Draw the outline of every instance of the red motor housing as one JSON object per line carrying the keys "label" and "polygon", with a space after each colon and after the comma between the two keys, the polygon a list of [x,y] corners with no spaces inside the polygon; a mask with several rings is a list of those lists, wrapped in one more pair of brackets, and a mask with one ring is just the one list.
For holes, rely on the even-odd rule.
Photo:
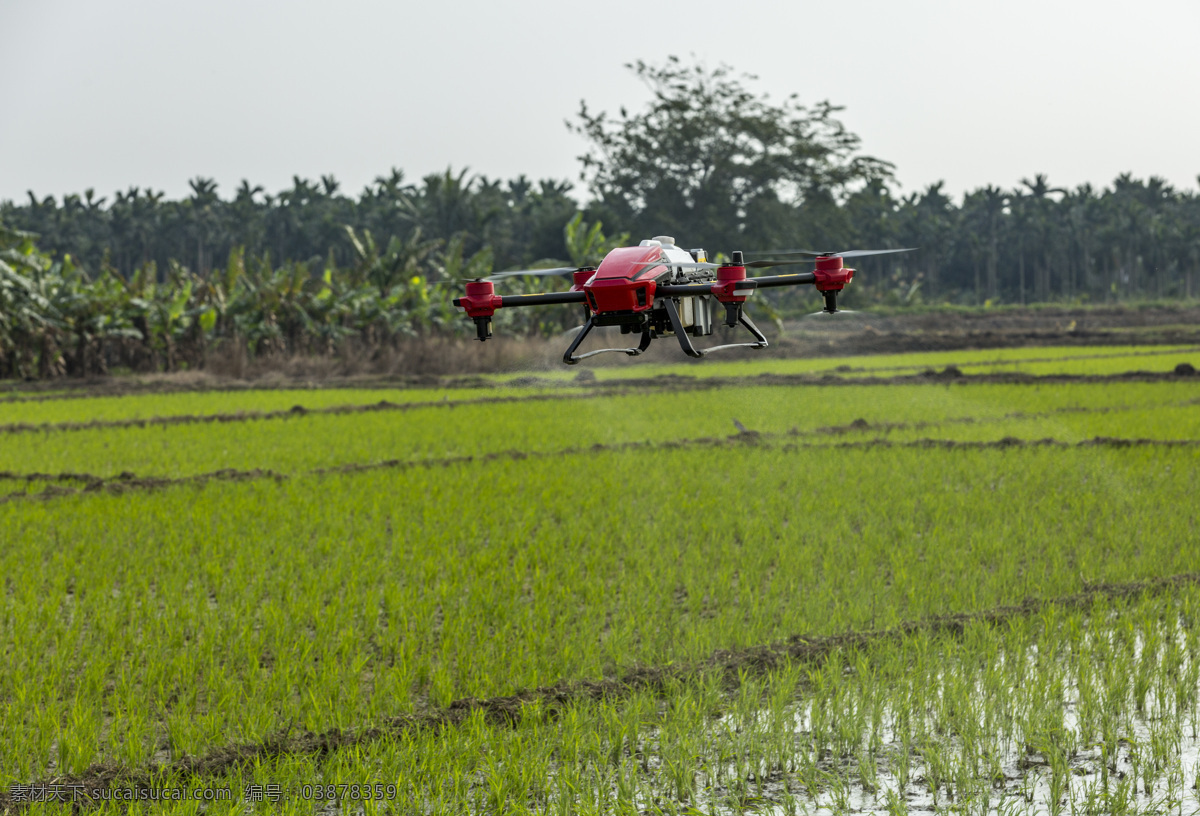
{"label": "red motor housing", "polygon": [[846,284],[850,283],[855,273],[854,269],[844,267],[840,256],[826,256],[816,258],[814,272],[816,289],[823,292],[841,290]]}
{"label": "red motor housing", "polygon": [[596,270],[592,268],[583,268],[572,273],[572,284],[571,291],[583,291],[585,285],[596,274]]}
{"label": "red motor housing", "polygon": [[739,294],[736,288],[740,283],[746,280],[746,269],[741,265],[719,266],[716,277],[717,281],[711,287],[711,292],[720,303],[744,303],[750,290],[742,290],[743,294]]}
{"label": "red motor housing", "polygon": [[466,282],[464,296],[454,301],[454,305],[462,307],[470,318],[487,318],[493,316],[496,309],[501,307],[503,298],[495,295],[493,282],[485,280]]}

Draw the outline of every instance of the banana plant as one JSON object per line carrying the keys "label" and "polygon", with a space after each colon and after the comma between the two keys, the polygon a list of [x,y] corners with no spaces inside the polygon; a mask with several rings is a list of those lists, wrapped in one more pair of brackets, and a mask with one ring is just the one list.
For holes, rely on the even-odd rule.
{"label": "banana plant", "polygon": [[407,237],[392,236],[381,252],[369,230],[364,230],[361,240],[352,227],[346,225],[345,229],[356,255],[355,267],[357,280],[364,280],[375,285],[381,297],[386,298],[392,288],[426,271],[432,255],[444,243],[439,239],[427,240],[423,238],[421,228],[416,226]]}
{"label": "banana plant", "polygon": [[57,304],[62,282],[63,263],[53,263],[49,257],[37,252],[33,242],[36,236],[27,232],[5,229],[0,232],[0,349],[0,360],[4,361],[10,373],[25,377],[36,376],[45,377],[60,374],[62,365],[56,340],[65,325]]}
{"label": "banana plant", "polygon": [[602,222],[598,220],[592,224],[583,221],[583,213],[579,212],[567,222],[564,228],[564,244],[570,263],[578,267],[596,265],[613,248],[626,245],[629,240],[629,233],[625,232],[611,238],[606,237],[602,228]]}

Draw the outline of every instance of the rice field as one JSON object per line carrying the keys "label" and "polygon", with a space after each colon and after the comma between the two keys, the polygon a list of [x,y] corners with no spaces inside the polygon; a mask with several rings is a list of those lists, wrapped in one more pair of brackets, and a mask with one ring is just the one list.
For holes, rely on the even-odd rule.
{"label": "rice field", "polygon": [[93,812],[245,813],[1200,813],[1200,376],[1173,373],[1179,363],[1200,363],[1197,349],[1090,347],[600,369],[595,379],[497,377],[436,387],[328,387],[94,395],[14,393],[0,401],[0,651],[0,812],[61,813],[67,804]]}

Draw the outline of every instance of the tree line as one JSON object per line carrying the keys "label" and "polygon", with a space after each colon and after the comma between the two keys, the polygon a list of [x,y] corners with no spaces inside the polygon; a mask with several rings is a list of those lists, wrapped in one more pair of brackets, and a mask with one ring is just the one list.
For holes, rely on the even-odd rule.
{"label": "tree line", "polygon": [[[651,101],[641,112],[594,113],[584,103],[570,125],[590,145],[581,159],[584,205],[567,180],[495,180],[454,169],[411,182],[396,168],[352,196],[331,176],[301,179],[276,194],[245,181],[226,198],[212,179],[196,177],[183,199],[136,187],[109,197],[85,193],[0,204],[0,377],[96,372],[116,364],[137,369],[200,365],[215,343],[240,342],[251,352],[328,353],[349,342],[377,346],[428,333],[454,334],[464,329],[449,303],[458,278],[529,266],[596,263],[611,245],[663,233],[715,254],[741,250],[921,247],[910,254],[863,260],[855,288],[868,303],[964,303],[1100,302],[1195,297],[1200,293],[1200,195],[1151,179],[1120,175],[1109,187],[1058,188],[1040,174],[1007,189],[988,185],[955,199],[938,182],[909,195],[898,192],[890,163],[864,154],[829,102],[806,107],[794,96],[779,102],[752,91],[753,78],[672,59],[628,66],[651,89]],[[560,330],[572,318],[529,314],[507,316],[512,331]],[[767,309],[807,308],[806,293],[792,289],[763,302]],[[515,292],[528,285],[518,278],[505,283]]]}

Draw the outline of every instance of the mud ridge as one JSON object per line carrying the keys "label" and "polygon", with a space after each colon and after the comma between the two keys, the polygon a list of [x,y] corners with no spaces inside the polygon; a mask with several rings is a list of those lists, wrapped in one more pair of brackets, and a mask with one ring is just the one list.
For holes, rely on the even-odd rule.
{"label": "mud ridge", "polygon": [[400,390],[410,388],[433,388],[444,389],[493,387],[496,383],[480,375],[425,375],[404,376],[371,375],[359,376],[341,376],[320,380],[303,377],[263,380],[222,380],[217,377],[195,381],[173,381],[166,379],[143,381],[122,375],[93,377],[76,380],[46,380],[11,384],[1,390],[0,402],[35,402],[113,397],[194,393],[243,393],[251,391],[366,390]]}
{"label": "mud ridge", "polygon": [[[193,393],[244,393],[250,391],[402,390],[409,388],[482,389],[532,383],[562,386],[588,386],[596,384],[595,379],[566,382],[528,375],[505,381],[498,381],[475,375],[416,375],[407,377],[342,377],[327,381],[315,381],[299,378],[280,381],[256,382],[177,382],[165,381],[137,382],[115,377],[93,378],[65,383],[58,380],[19,384],[0,390],[0,403],[37,403],[50,401],[129,396]],[[1122,358],[1140,358],[1176,355],[1200,350],[1196,347],[1175,349],[1029,358],[1013,361],[997,360],[982,365],[1011,365]],[[836,373],[858,374],[891,371],[912,371],[914,365],[874,366],[855,366],[852,361],[859,355],[850,355],[846,364],[835,368]],[[976,361],[969,365],[982,364]]]}
{"label": "mud ridge", "polygon": [[0,434],[65,432],[120,428],[138,428],[200,424],[219,424],[287,419],[311,415],[342,415],[440,408],[450,409],[461,406],[581,399],[592,395],[585,393],[563,393],[559,394],[535,394],[520,396],[499,396],[460,400],[436,400],[405,403],[396,403],[384,400],[375,403],[308,408],[300,405],[273,411],[241,411],[232,413],[188,414],[80,422],[34,423],[13,423],[0,425]]}
{"label": "mud ridge", "polygon": [[289,476],[269,469],[256,468],[248,470],[227,468],[183,477],[140,477],[126,470],[115,476],[105,477],[92,474],[65,473],[61,474],[8,474],[0,471],[0,479],[31,482],[82,482],[81,487],[64,487],[54,483],[39,492],[15,491],[0,495],[0,504],[23,500],[46,500],[85,493],[104,492],[112,494],[121,494],[134,491],[161,489],[188,484],[202,485],[212,481],[229,481],[233,482],[266,479],[272,479],[280,483]]}
{"label": "mud ridge", "polygon": [[[386,411],[401,412],[426,409],[452,409],[460,406],[585,399],[662,392],[698,391],[734,387],[769,386],[873,386],[946,384],[963,385],[992,384],[1027,385],[1128,382],[1172,382],[1200,378],[1195,372],[1154,372],[1136,371],[1105,375],[1032,375],[1017,373],[965,374],[954,365],[940,370],[928,369],[920,373],[887,377],[847,377],[828,372],[796,375],[764,374],[742,377],[692,377],[674,375],[656,378],[589,382],[585,389],[576,384],[528,378],[521,385],[561,389],[556,393],[485,397],[457,400],[448,399],[401,403],[384,400],[375,403],[308,408],[300,405],[273,411],[242,411],[230,413],[190,414],[79,422],[35,423],[12,423],[0,425],[0,434],[67,432],[92,430],[280,420],[310,415],[345,415]],[[493,387],[509,387],[505,383]]]}
{"label": "mud ridge", "polygon": [[[1200,352],[1200,347],[1145,351],[1131,351],[1082,355],[1062,355],[1051,357],[1025,358],[1014,360],[971,361],[960,365],[971,366],[989,365],[1002,366],[1009,365],[1014,366],[1035,363],[1069,362],[1083,360],[1141,358],[1164,356],[1172,356]],[[880,366],[856,366],[849,363],[843,366],[838,366],[834,371],[850,373],[857,373],[912,370],[921,366],[906,365]],[[956,367],[961,364],[947,363]]]}
{"label": "mud ridge", "polygon": [[0,504],[23,500],[46,500],[84,493],[104,492],[114,494],[160,489],[183,485],[202,485],[215,481],[240,481],[271,479],[280,482],[295,477],[348,474],[380,470],[436,469],[468,464],[533,459],[553,459],[588,454],[655,449],[670,450],[701,447],[722,448],[770,443],[781,451],[887,449],[978,450],[1104,448],[1124,449],[1136,447],[1200,448],[1200,440],[1097,437],[1076,442],[1067,442],[1052,438],[1028,439],[1006,436],[996,440],[959,440],[928,438],[894,441],[884,438],[851,441],[797,442],[790,439],[867,430],[892,430],[905,427],[902,423],[872,425],[866,422],[805,432],[769,433],[750,430],[722,438],[708,437],[686,438],[660,442],[640,441],[572,447],[540,452],[514,450],[417,460],[389,460],[322,467],[289,474],[262,468],[239,470],[229,468],[181,477],[141,477],[127,471],[111,477],[82,473],[49,474],[0,472],[0,479],[33,482],[82,482],[81,487],[69,487],[53,484],[38,492],[16,491],[0,495]]}
{"label": "mud ridge", "polygon": [[[494,723],[517,724],[532,704],[541,715],[550,714],[576,703],[622,698],[637,692],[661,690],[673,683],[715,673],[734,686],[745,673],[761,674],[791,662],[814,662],[842,650],[865,649],[920,633],[960,635],[971,625],[996,625],[1010,619],[1038,614],[1048,608],[1087,609],[1101,600],[1118,600],[1200,585],[1200,572],[1126,583],[1086,583],[1080,592],[1049,598],[1028,598],[1020,603],[965,613],[950,613],[907,622],[886,630],[863,630],[831,635],[795,635],[780,641],[738,650],[716,650],[708,659],[688,664],[630,667],[619,678],[562,681],[557,684],[484,699],[468,697],[453,701],[447,708],[426,714],[397,716],[362,729],[335,729],[318,733],[288,728],[257,742],[218,747],[201,756],[190,756],[140,769],[124,768],[114,763],[99,763],[77,776],[34,782],[34,786],[79,785],[86,789],[102,789],[117,783],[148,789],[165,776],[202,777],[225,774],[241,766],[285,755],[322,756],[340,749],[364,745],[415,730],[438,730],[459,725],[477,710]],[[26,803],[13,801],[9,792],[0,790],[0,812],[19,812]]]}

